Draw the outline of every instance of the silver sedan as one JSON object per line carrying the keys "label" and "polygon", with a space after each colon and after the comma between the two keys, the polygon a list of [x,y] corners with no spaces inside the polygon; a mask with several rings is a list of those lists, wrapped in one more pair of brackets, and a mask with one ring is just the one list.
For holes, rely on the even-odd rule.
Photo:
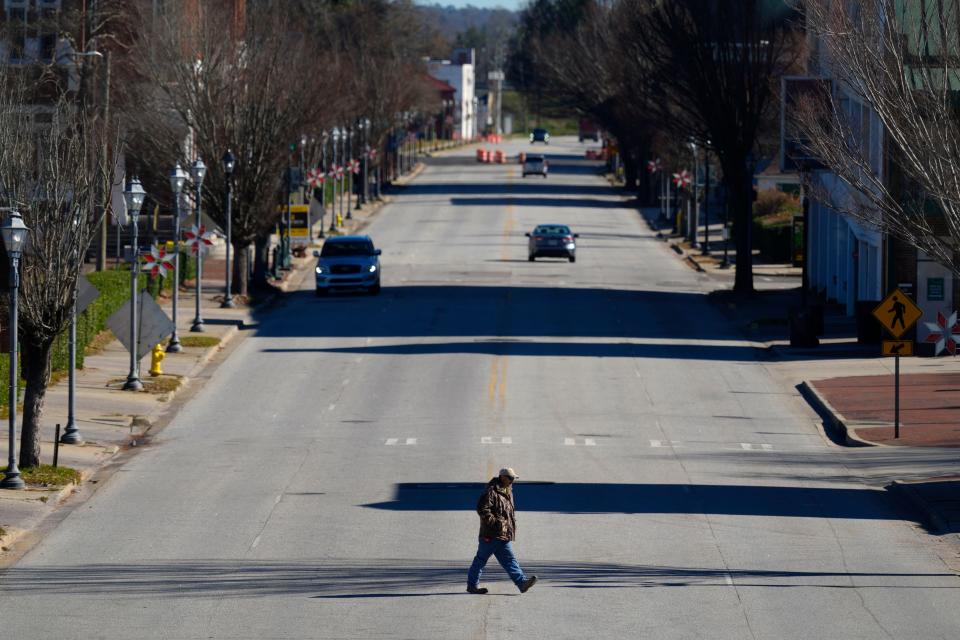
{"label": "silver sedan", "polygon": [[580,236],[572,232],[566,225],[550,224],[539,225],[531,232],[524,234],[529,238],[528,245],[528,260],[532,262],[538,257],[550,256],[567,258],[572,263],[576,261],[576,239]]}

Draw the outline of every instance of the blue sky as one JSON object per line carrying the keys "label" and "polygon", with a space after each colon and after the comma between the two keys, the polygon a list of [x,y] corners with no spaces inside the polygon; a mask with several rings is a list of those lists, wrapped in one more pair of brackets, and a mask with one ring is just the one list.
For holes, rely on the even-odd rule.
{"label": "blue sky", "polygon": [[501,7],[513,10],[518,10],[527,3],[527,0],[417,0],[418,4],[439,4],[443,6],[452,5],[456,7],[463,7],[470,5],[481,8],[494,8]]}

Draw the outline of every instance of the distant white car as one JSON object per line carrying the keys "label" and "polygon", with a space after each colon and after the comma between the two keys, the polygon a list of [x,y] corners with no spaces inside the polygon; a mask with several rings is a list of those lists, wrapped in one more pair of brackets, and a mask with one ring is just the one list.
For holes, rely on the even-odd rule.
{"label": "distant white car", "polygon": [[548,161],[541,155],[528,155],[524,161],[522,173],[524,177],[531,174],[540,175],[546,178],[548,170]]}

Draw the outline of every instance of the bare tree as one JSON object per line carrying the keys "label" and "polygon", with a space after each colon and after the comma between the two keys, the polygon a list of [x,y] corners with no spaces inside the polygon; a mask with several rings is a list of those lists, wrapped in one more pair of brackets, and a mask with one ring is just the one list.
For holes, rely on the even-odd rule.
{"label": "bare tree", "polygon": [[[807,0],[804,4],[809,28],[818,42],[838,91],[824,93],[820,99],[809,99],[798,109],[798,123],[805,131],[810,151],[854,191],[852,197],[842,199],[820,194],[833,208],[894,236],[923,251],[960,276],[960,262],[956,249],[960,244],[960,122],[957,106],[957,88],[960,84],[960,0],[920,0],[906,3],[894,0],[866,0],[853,4],[831,0]],[[865,142],[863,114],[852,109],[842,95],[847,94],[876,112],[889,140],[889,173],[879,169],[882,165]]]}
{"label": "bare tree", "polygon": [[[38,78],[39,69],[32,67],[17,69],[6,66],[0,74],[0,140],[0,204],[20,210],[30,231],[29,243],[23,258],[20,297],[20,338],[25,395],[21,440],[20,466],[31,467],[40,464],[40,424],[46,392],[50,381],[51,350],[55,339],[64,329],[69,321],[74,300],[76,283],[86,251],[99,223],[113,175],[114,157],[103,153],[103,149],[118,149],[120,144],[107,145],[102,142],[109,131],[63,94],[56,83]],[[38,87],[44,97],[54,97],[53,102],[37,102]]]}
{"label": "bare tree", "polygon": [[[137,107],[126,120],[132,130],[131,149],[144,170],[154,169],[148,184],[161,202],[171,202],[165,174],[178,160],[185,166],[196,157],[202,157],[209,168],[204,183],[204,211],[220,224],[225,224],[225,175],[220,159],[229,147],[237,158],[232,216],[232,239],[239,261],[235,269],[238,274],[248,274],[247,247],[266,236],[277,220],[277,204],[284,171],[290,162],[289,145],[299,140],[302,132],[314,130],[325,114],[337,109],[339,70],[294,23],[285,7],[268,3],[248,5],[246,20],[238,24],[235,15],[216,3],[201,6],[197,16],[186,6],[173,7],[144,32],[135,49],[143,82],[135,86],[141,100],[128,102]],[[241,296],[247,295],[247,277],[235,278]]]}
{"label": "bare tree", "polygon": [[534,57],[539,69],[539,81],[543,88],[576,108],[581,114],[593,118],[615,137],[620,147],[625,166],[626,187],[633,190],[637,185],[641,153],[649,147],[652,131],[649,84],[647,65],[636,45],[636,40],[644,35],[628,27],[633,7],[631,3],[610,3],[592,0],[579,3],[580,20],[565,27],[559,25],[543,34],[529,38],[525,45]]}
{"label": "bare tree", "polygon": [[753,291],[751,230],[752,220],[752,174],[759,155],[758,143],[766,123],[772,123],[778,79],[795,68],[801,50],[792,11],[761,0],[643,0],[629,3],[634,9],[628,25],[637,35],[635,42],[636,51],[645,64],[651,83],[649,89],[659,97],[649,104],[657,110],[653,116],[658,125],[685,139],[691,136],[714,150],[722,170],[722,181],[726,190],[736,229],[736,272],[734,290],[743,293]]}

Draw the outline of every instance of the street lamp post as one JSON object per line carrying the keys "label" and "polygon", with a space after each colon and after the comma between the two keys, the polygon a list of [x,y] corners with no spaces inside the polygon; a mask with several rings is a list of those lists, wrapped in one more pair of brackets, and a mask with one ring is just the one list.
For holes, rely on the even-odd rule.
{"label": "street lamp post", "polygon": [[182,351],[182,346],[177,331],[178,305],[180,278],[180,269],[179,265],[181,229],[181,194],[188,175],[178,162],[169,175],[171,190],[174,196],[174,267],[173,288],[172,309],[174,325],[172,336],[166,350],[169,353],[177,353]]}
{"label": "street lamp post", "polygon": [[699,162],[698,147],[696,141],[692,140],[689,143],[693,158],[693,213],[690,220],[691,228],[690,239],[692,248],[698,248],[698,232],[700,207],[699,190]]}
{"label": "street lamp post", "polygon": [[328,174],[333,186],[332,192],[331,213],[331,219],[330,232],[337,232],[337,227],[336,222],[338,213],[337,206],[337,198],[338,182],[336,172],[338,161],[338,149],[341,133],[339,128],[334,127],[331,133],[331,141],[332,159],[331,170]]}
{"label": "street lamp post", "polygon": [[[77,302],[79,278],[79,272],[73,290],[73,301],[71,312],[68,346],[68,412],[67,421],[60,442],[64,444],[81,444],[83,439],[77,426],[76,419],[76,333],[78,306]],[[74,217],[74,230],[79,225],[79,218]]]}
{"label": "street lamp post", "polygon": [[357,130],[360,137],[358,148],[359,154],[359,165],[357,175],[361,184],[355,186],[356,196],[356,211],[362,210],[363,198],[366,174],[365,129],[365,119],[362,118],[357,120]]}
{"label": "street lamp post", "polygon": [[329,177],[328,174],[329,169],[327,159],[327,144],[328,132],[324,130],[321,133],[320,139],[321,153],[321,161],[320,168],[323,180],[320,185],[321,221],[319,232],[319,238],[325,237],[324,230],[324,217],[326,213],[326,184]]}
{"label": "street lamp post", "polygon": [[225,280],[225,293],[221,308],[234,308],[235,306],[232,294],[232,264],[231,260],[232,236],[232,179],[236,163],[236,159],[229,147],[222,159],[225,177],[226,195],[225,209],[226,225],[226,257]]}
{"label": "street lamp post", "polygon": [[371,122],[368,118],[363,118],[363,162],[362,167],[363,177],[362,196],[364,205],[368,203],[370,195],[369,190],[370,175],[369,174],[370,148],[369,142]]}
{"label": "street lamp post", "polygon": [[132,224],[132,236],[131,282],[130,341],[130,368],[126,382],[122,388],[128,391],[139,391],[143,389],[143,385],[139,378],[139,360],[137,356],[138,334],[138,295],[139,249],[138,226],[139,216],[146,194],[139,179],[134,177],[128,183],[124,194],[128,211]]}
{"label": "street lamp post", "polygon": [[345,210],[344,207],[344,199],[346,183],[346,171],[344,167],[346,162],[347,142],[347,128],[342,128],[340,138],[341,143],[340,154],[340,168],[338,178],[340,194],[339,195],[339,210],[342,221]]}
{"label": "street lamp post", "polygon": [[10,317],[8,423],[8,464],[0,488],[9,489],[24,489],[25,485],[16,462],[16,405],[18,393],[18,310],[19,264],[29,229],[25,225],[19,212],[10,210],[7,218],[0,228],[10,264],[9,297]]}
{"label": "street lamp post", "polygon": [[[350,158],[346,164],[347,168],[344,175],[345,182],[349,173],[350,188],[351,192],[355,189],[355,175],[352,169],[354,149],[353,144],[353,127],[347,128],[346,141],[347,156]],[[346,219],[352,219],[351,194],[347,194],[346,203]]]}
{"label": "street lamp post", "polygon": [[709,207],[710,193],[710,167],[709,146],[705,146],[704,151],[704,192],[703,207],[705,231],[705,238],[701,248],[702,255],[709,255],[710,233]]}
{"label": "street lamp post", "polygon": [[[190,332],[205,332],[201,309],[204,241],[201,234],[196,240],[196,262],[197,266],[196,283],[195,317]],[[199,233],[202,227],[202,185],[206,171],[206,167],[201,158],[197,158],[191,166],[191,176],[194,184],[196,203],[195,222]]]}

